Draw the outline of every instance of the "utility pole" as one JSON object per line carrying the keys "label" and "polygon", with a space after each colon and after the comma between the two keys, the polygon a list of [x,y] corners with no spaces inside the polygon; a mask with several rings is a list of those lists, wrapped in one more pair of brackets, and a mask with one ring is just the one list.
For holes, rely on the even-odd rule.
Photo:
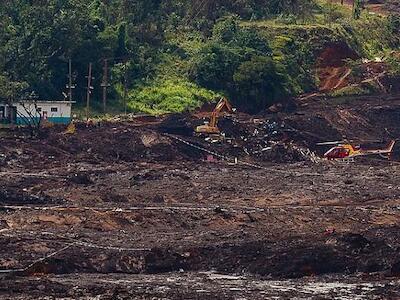
{"label": "utility pole", "polygon": [[127,66],[127,62],[125,62],[124,65],[124,96],[123,94],[124,100],[124,113],[126,116],[127,112],[127,89],[128,77]]}
{"label": "utility pole", "polygon": [[111,85],[109,84],[108,83],[108,60],[106,59],[104,59],[103,72],[103,79],[101,85],[101,86],[103,89],[103,110],[104,114],[106,112],[107,96],[107,88]]}
{"label": "utility pole", "polygon": [[68,90],[68,97],[70,102],[72,102],[73,99],[72,94],[72,90],[75,89],[76,86],[73,83],[72,66],[72,61],[73,60],[69,59],[68,64],[69,68],[68,79],[68,85],[66,86]]}
{"label": "utility pole", "polygon": [[92,79],[94,79],[92,76],[92,63],[89,63],[89,67],[87,79],[87,95],[86,112],[86,116],[87,120],[89,120],[90,106],[90,99],[91,91],[93,88],[91,84],[92,84]]}

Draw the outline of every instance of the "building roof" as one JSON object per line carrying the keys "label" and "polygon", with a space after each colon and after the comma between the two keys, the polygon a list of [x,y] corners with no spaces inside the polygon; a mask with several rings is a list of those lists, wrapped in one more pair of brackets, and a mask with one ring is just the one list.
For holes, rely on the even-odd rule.
{"label": "building roof", "polygon": [[[74,101],[57,101],[41,100],[37,100],[36,103],[39,104],[72,104],[77,103]],[[12,102],[12,104],[27,103],[32,103],[35,101],[33,100],[22,100],[18,101]],[[8,105],[7,101],[4,101],[0,100],[0,105]]]}
{"label": "building roof", "polygon": [[72,104],[77,102],[73,101],[67,101],[53,100],[55,101],[47,100],[21,100],[17,102],[33,102],[37,101],[35,102],[40,103],[57,104],[57,103],[60,104]]}

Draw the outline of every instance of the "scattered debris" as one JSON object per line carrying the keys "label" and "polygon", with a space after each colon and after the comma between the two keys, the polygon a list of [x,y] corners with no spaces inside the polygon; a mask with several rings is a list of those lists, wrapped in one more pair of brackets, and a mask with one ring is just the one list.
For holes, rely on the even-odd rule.
{"label": "scattered debris", "polygon": [[[399,276],[400,221],[399,198],[400,165],[394,160],[365,160],[343,165],[322,160],[318,142],[356,137],[374,139],[400,135],[398,118],[400,110],[399,97],[363,98],[327,104],[324,99],[310,99],[300,104],[296,113],[280,112],[251,116],[239,113],[232,117],[221,118],[219,124],[224,138],[217,139],[194,136],[193,129],[203,121],[197,114],[176,115],[164,123],[169,117],[134,119],[125,118],[121,121],[103,122],[101,128],[76,125],[76,134],[64,135],[65,128],[57,126],[49,129],[46,137],[36,139],[16,138],[19,134],[13,131],[0,142],[0,152],[5,161],[1,167],[0,188],[0,253],[0,289],[24,299],[32,293],[37,296],[48,290],[57,298],[92,298],[100,295],[111,298],[189,298],[210,299],[212,294],[224,298],[265,298],[268,283],[280,289],[286,288],[287,298],[297,297],[304,285],[314,281],[328,290],[330,297],[359,295],[360,287],[367,288],[365,300],[373,293],[386,296],[398,290],[398,282],[384,276]],[[344,293],[342,287],[348,281],[355,284]],[[297,289],[289,291],[286,287],[294,284]],[[316,295],[303,292],[305,299]],[[329,288],[334,281],[340,288]]]}

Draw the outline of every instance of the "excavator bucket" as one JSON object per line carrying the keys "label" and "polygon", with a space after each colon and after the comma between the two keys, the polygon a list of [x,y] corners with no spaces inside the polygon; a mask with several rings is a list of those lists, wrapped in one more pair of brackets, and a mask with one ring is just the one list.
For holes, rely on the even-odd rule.
{"label": "excavator bucket", "polygon": [[196,133],[203,134],[216,134],[220,133],[220,131],[218,127],[214,127],[207,125],[201,125],[196,128]]}
{"label": "excavator bucket", "polygon": [[65,134],[75,134],[76,132],[76,126],[74,122],[71,122],[68,126],[64,133]]}

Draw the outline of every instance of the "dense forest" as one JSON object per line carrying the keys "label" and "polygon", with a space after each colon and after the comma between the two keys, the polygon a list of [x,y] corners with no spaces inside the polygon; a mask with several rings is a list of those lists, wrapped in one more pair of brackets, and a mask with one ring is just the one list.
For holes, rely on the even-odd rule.
{"label": "dense forest", "polygon": [[[160,113],[172,111],[180,111],[198,106],[201,102],[213,100],[217,95],[227,95],[238,107],[256,112],[275,102],[299,94],[314,91],[318,82],[315,73],[315,65],[318,52],[328,43],[343,41],[362,57],[384,56],[400,47],[400,18],[394,13],[382,15],[369,13],[363,8],[362,1],[356,1],[353,9],[329,1],[303,0],[85,0],[3,0],[0,4],[0,99],[18,99],[26,97],[38,97],[42,99],[61,99],[67,94],[68,74],[68,60],[72,61],[74,91],[73,98],[80,106],[85,102],[89,62],[93,65],[93,84],[92,102],[100,110],[105,66],[110,86],[107,97],[109,108],[122,109],[123,99],[127,99],[128,110],[135,112]],[[387,1],[388,8],[396,1]],[[394,62],[393,73],[397,69]]]}

